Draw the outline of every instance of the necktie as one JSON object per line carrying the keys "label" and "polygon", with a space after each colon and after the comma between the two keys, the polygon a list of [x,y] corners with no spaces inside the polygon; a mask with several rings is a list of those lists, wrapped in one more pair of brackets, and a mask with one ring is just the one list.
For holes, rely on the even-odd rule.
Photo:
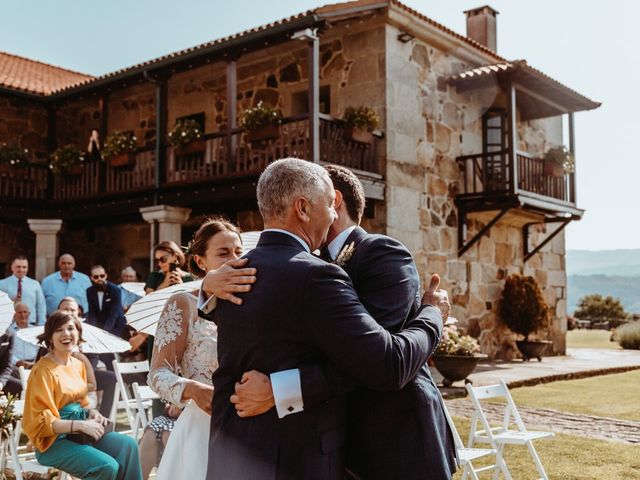
{"label": "necktie", "polygon": [[17,302],[21,301],[22,297],[22,280],[20,277],[18,280],[17,291],[17,293],[15,301]]}

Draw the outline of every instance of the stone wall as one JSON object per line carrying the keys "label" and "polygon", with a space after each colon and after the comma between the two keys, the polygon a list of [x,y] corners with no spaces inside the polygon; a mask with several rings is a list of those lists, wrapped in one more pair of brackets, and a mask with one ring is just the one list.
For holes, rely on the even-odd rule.
{"label": "stone wall", "polygon": [[37,161],[46,161],[47,155],[48,115],[44,107],[34,102],[16,97],[0,94],[0,143],[6,143],[12,145],[18,145],[29,150]]}
{"label": "stone wall", "polygon": [[76,99],[66,104],[59,108],[56,114],[56,123],[57,145],[60,146],[71,144],[75,145],[83,151],[87,148],[91,130],[95,128],[100,130],[101,124],[101,113],[97,97],[86,98]]}
{"label": "stone wall", "polygon": [[10,265],[14,257],[18,255],[26,255],[30,262],[30,269],[29,276],[33,277],[35,269],[35,234],[31,232],[25,221],[25,224],[18,225],[12,224],[0,224],[0,279],[11,274]]}
{"label": "stone wall", "polygon": [[[497,87],[474,93],[459,94],[446,83],[446,78],[469,67],[456,57],[455,52],[448,52],[418,40],[402,43],[397,40],[398,28],[386,26],[386,41],[387,113],[385,130],[387,138],[387,233],[403,241],[414,255],[425,286],[431,273],[438,273],[452,300],[452,315],[458,318],[479,341],[484,352],[495,358],[512,358],[518,354],[514,342],[515,336],[499,322],[499,303],[506,276],[512,273],[532,274],[540,283],[547,301],[554,312],[553,326],[541,337],[554,339],[554,353],[563,353],[565,348],[564,335],[566,328],[566,277],[564,269],[564,237],[560,235],[525,265],[523,261],[523,238],[521,226],[532,219],[525,213],[514,212],[496,226],[462,257],[458,257],[457,232],[458,212],[453,200],[461,188],[462,177],[455,160],[457,156],[482,152],[482,116],[490,106],[506,106],[506,97]],[[537,155],[562,138],[561,124],[556,119],[518,122],[518,147]],[[468,221],[467,239],[471,238],[492,216],[480,215]],[[532,243],[536,243],[545,233],[532,231]]]}

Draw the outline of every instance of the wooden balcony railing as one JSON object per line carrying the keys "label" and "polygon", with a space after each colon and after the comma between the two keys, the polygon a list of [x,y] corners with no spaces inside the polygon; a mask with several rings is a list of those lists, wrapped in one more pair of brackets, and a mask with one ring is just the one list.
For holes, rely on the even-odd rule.
{"label": "wooden balcony railing", "polygon": [[0,198],[32,201],[45,200],[47,195],[47,185],[49,172],[49,168],[45,165],[33,165],[25,168],[15,169],[4,171],[0,173]]}
{"label": "wooden balcony railing", "polygon": [[560,177],[545,175],[544,170],[544,159],[536,158],[524,152],[516,152],[516,163],[517,181],[514,185],[511,176],[514,169],[510,168],[508,151],[499,151],[461,156],[457,158],[463,177],[461,197],[493,196],[511,193],[516,194],[520,192],[533,194],[571,204],[575,204],[575,173],[565,173]]}
{"label": "wooden balcony railing", "polygon": [[[173,147],[166,147],[166,159],[165,186],[181,185],[213,180],[231,176],[256,175],[271,162],[280,158],[293,156],[304,159],[310,157],[309,122],[307,115],[285,118],[279,130],[279,137],[258,142],[250,142],[245,131],[239,128],[232,131],[230,143],[225,131],[205,135],[205,152],[183,155],[176,155]],[[86,162],[78,173],[52,176],[46,167],[33,167],[8,174],[0,174],[0,195],[4,198],[40,200],[48,198],[59,201],[67,201],[104,196],[125,195],[137,191],[151,191],[155,186],[155,152],[153,148],[137,150],[135,164],[128,168],[114,168],[108,163],[93,161]],[[375,144],[365,144],[345,139],[343,125],[328,115],[321,115],[319,132],[320,160],[367,172],[378,173]],[[230,155],[230,146],[235,155]]]}

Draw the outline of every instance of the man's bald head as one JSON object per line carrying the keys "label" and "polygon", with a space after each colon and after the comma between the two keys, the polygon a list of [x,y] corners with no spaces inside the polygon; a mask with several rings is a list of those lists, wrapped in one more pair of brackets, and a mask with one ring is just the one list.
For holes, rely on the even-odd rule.
{"label": "man's bald head", "polygon": [[72,275],[76,265],[74,257],[70,254],[66,253],[61,255],[58,262],[58,266],[62,276],[65,277],[69,277]]}

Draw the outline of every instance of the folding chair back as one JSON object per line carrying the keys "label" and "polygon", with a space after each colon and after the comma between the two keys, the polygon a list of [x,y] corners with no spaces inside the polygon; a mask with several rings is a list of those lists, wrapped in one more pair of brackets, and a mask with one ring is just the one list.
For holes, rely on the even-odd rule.
{"label": "folding chair back", "polygon": [[443,406],[445,416],[452,433],[454,444],[459,465],[463,467],[463,473],[462,480],[466,480],[468,474],[474,480],[479,480],[478,473],[496,468],[496,464],[477,468],[473,466],[473,461],[483,457],[496,454],[495,449],[471,448],[465,448],[462,440],[458,432],[447,408],[444,401]]}
{"label": "folding chair back", "polygon": [[26,369],[22,366],[17,367],[19,371],[19,375],[22,387],[22,390],[20,398],[23,400],[25,399],[26,392],[28,381],[31,371],[30,369]]}
{"label": "folding chair back", "polygon": [[[140,386],[137,382],[133,382],[132,388],[137,407],[137,417],[136,428],[139,427],[142,431],[146,428],[149,422],[149,419],[145,404],[154,399],[158,399],[159,397],[149,386]],[[134,437],[137,437],[137,428],[134,432]]]}
{"label": "folding chair back", "polygon": [[[149,372],[150,367],[148,361],[130,362],[120,362],[117,360],[113,360],[114,372],[116,376],[117,383],[115,391],[115,397],[110,419],[115,422],[116,412],[119,409],[124,409],[132,431],[136,436],[139,428],[141,418],[138,409],[138,405],[135,398],[129,398],[128,389],[124,379],[122,375],[128,375]],[[151,401],[143,401],[143,410],[151,408]],[[141,414],[146,415],[145,411]]]}
{"label": "folding chair back", "polygon": [[[468,447],[472,447],[476,442],[483,443],[489,443],[497,453],[497,465],[501,467],[507,479],[511,478],[503,456],[504,445],[526,445],[538,471],[543,480],[548,478],[532,442],[537,439],[553,437],[555,434],[551,432],[527,430],[505,382],[501,380],[499,385],[474,387],[467,383],[466,388],[474,406],[474,413],[472,419]],[[493,427],[482,405],[483,400],[504,398],[505,404],[501,422]],[[477,428],[479,422],[482,428]]]}

